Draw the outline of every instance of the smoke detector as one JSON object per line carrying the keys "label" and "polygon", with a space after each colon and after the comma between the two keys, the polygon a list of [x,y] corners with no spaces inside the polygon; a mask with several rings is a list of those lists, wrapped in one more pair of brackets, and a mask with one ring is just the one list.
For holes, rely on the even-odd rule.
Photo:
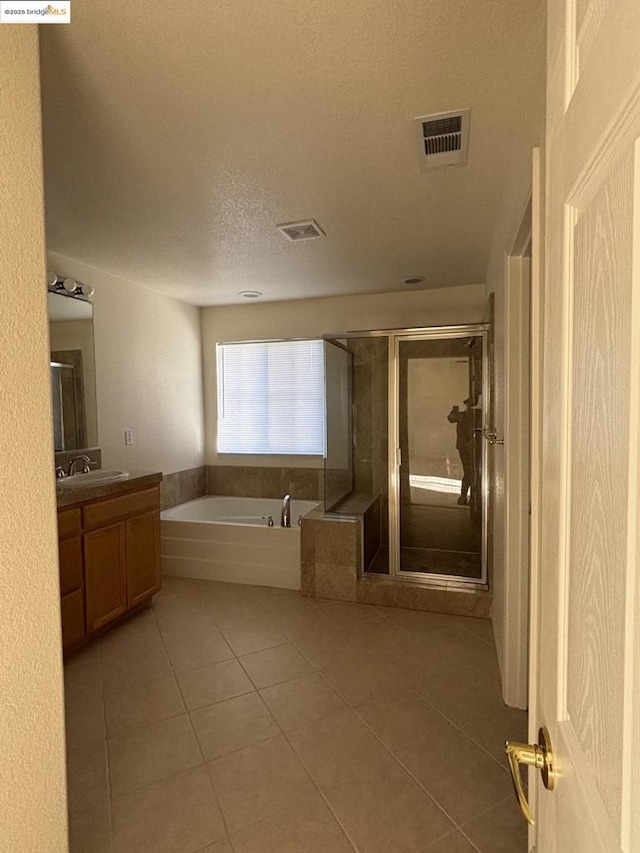
{"label": "smoke detector", "polygon": [[322,238],[326,236],[318,224],[315,220],[308,220],[299,222],[277,225],[278,230],[283,234],[292,242]]}
{"label": "smoke detector", "polygon": [[419,140],[421,164],[422,170],[447,166],[459,166],[466,165],[468,156],[470,109],[464,109],[420,117],[414,120]]}

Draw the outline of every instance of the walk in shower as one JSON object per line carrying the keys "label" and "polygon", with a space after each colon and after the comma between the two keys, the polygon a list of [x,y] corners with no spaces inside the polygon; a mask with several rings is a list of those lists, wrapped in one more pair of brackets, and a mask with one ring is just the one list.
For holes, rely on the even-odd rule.
{"label": "walk in shower", "polygon": [[325,487],[325,512],[363,515],[362,573],[442,586],[487,584],[487,442],[483,440],[488,392],[486,325],[476,325],[413,330],[350,333],[325,339],[326,422]]}

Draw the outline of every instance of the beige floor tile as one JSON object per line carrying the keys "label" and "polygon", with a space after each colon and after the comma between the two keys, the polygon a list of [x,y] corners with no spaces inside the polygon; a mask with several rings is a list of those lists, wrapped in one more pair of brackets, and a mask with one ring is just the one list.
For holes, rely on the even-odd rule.
{"label": "beige floor tile", "polygon": [[279,813],[236,833],[232,840],[236,853],[316,853],[352,853],[353,849],[344,834],[319,795],[314,794]]}
{"label": "beige floor tile", "polygon": [[105,690],[130,685],[134,686],[143,683],[159,681],[172,675],[171,669],[167,655],[161,640],[157,637],[143,642],[138,646],[132,645],[125,651],[112,647],[102,647],[102,670]]}
{"label": "beige floor tile", "polygon": [[277,722],[284,731],[290,731],[320,720],[345,707],[344,702],[326,682],[317,674],[312,674],[269,687],[261,691],[261,695]]}
{"label": "beige floor tile", "polygon": [[254,691],[254,687],[239,663],[235,660],[229,660],[187,672],[178,674],[178,682],[183,698],[188,709],[193,710],[203,707]]}
{"label": "beige floor tile", "polygon": [[243,829],[291,806],[314,791],[313,785],[284,737],[280,736],[268,741],[248,747],[240,751],[216,760],[208,765],[216,794],[229,832],[234,833]]}
{"label": "beige floor tile", "polygon": [[368,853],[414,853],[427,849],[430,844],[455,829],[434,803],[392,757],[387,754],[384,762],[373,767],[363,767],[352,773],[346,773],[331,784],[323,784],[321,787],[331,809],[358,850]]}
{"label": "beige floor tile", "polygon": [[471,633],[485,643],[493,647],[494,642],[491,619],[482,619],[471,617],[460,617],[459,621],[455,624],[457,628]]}
{"label": "beige floor tile", "polygon": [[[107,747],[114,794],[121,807],[116,818],[121,852],[169,849],[181,853],[288,853],[329,853],[356,848],[364,853],[415,851],[421,853],[524,853],[522,825],[504,766],[503,739],[526,739],[526,713],[505,708],[501,701],[497,668],[488,621],[304,598],[294,592],[167,577],[151,609],[123,623],[65,663],[67,738],[70,761],[70,853],[115,853],[110,844],[109,788],[100,752],[105,733],[103,695],[106,691],[112,733],[119,716],[140,722],[137,729],[108,738]],[[202,751],[185,714],[147,722],[175,700],[173,666],[178,673],[179,687],[213,759],[206,769],[226,803],[235,850],[222,827],[216,836],[180,837],[184,817],[188,833],[202,822],[185,818],[207,798],[195,780],[203,775]],[[381,744],[414,763],[423,783],[462,817],[459,832]],[[232,645],[243,658],[287,734],[286,738],[235,658]],[[318,795],[301,763],[326,795],[349,833],[348,842]],[[452,730],[434,708],[455,722],[475,744],[453,727],[461,747],[448,743]],[[356,709],[332,711],[333,696],[327,684]],[[153,828],[138,841],[137,834],[149,819]],[[206,819],[218,820],[214,799]]]}
{"label": "beige floor tile", "polygon": [[252,621],[244,624],[235,624],[222,629],[222,633],[236,655],[240,656],[287,643],[287,639],[273,624],[269,624],[262,621]]}
{"label": "beige floor tile", "polygon": [[67,748],[71,749],[101,740],[106,737],[104,702],[102,691],[83,700],[73,700],[65,696],[65,723]]}
{"label": "beige floor tile", "polygon": [[477,848],[483,853],[527,853],[527,824],[523,819],[514,796],[512,795],[462,827],[465,833]]}
{"label": "beige floor tile", "polygon": [[232,651],[215,625],[211,623],[206,629],[201,627],[183,627],[180,632],[162,635],[172,665],[176,673],[189,671],[234,658]]}
{"label": "beige floor tile", "polygon": [[72,668],[78,665],[83,665],[89,663],[100,663],[100,638],[90,642],[86,645],[76,652],[65,658],[64,664],[65,670]]}
{"label": "beige floor tile", "polygon": [[296,753],[315,781],[321,785],[333,783],[341,778],[343,774],[348,774],[363,768],[372,767],[384,762],[388,754],[382,745],[352,711],[345,710],[328,717],[320,722],[289,733],[288,738]]}
{"label": "beige floor tile", "polygon": [[480,814],[508,795],[511,789],[510,777],[506,771],[501,769],[487,754],[445,720],[434,715],[428,724],[428,739],[422,744],[414,747],[400,756],[402,761],[428,792],[443,808],[458,825]]}
{"label": "beige floor tile", "polygon": [[105,690],[105,705],[107,733],[109,737],[121,734],[148,723],[169,718],[184,713],[185,707],[174,677],[173,676],[154,682],[122,686]]}
{"label": "beige floor tile", "polygon": [[[501,705],[499,677],[495,657],[489,646],[475,641],[476,649],[475,654],[465,654],[455,647],[449,648],[434,644],[434,648],[426,651],[424,659],[427,665],[423,670],[423,676],[413,685],[417,693],[458,725],[465,726],[495,707]],[[458,636],[462,636],[463,632],[456,632]]]}
{"label": "beige floor tile", "polygon": [[198,850],[205,845],[226,837],[226,831],[206,768],[201,766],[158,782],[112,800],[114,853],[181,853]]}
{"label": "beige floor tile", "polygon": [[314,636],[308,638],[295,640],[295,644],[298,649],[310,663],[314,667],[321,670],[331,665],[343,664],[347,660],[355,664],[359,662],[366,663],[372,658],[365,649],[348,647],[341,633],[337,633]]}
{"label": "beige floor tile", "polygon": [[224,839],[214,844],[208,846],[197,852],[198,853],[234,853],[230,843],[228,840]]}
{"label": "beige floor tile", "polygon": [[332,624],[339,628],[350,626],[373,620],[377,620],[378,614],[372,606],[348,602],[332,601],[326,601],[322,600],[317,602],[320,608],[320,614],[327,614]]}
{"label": "beige floor tile", "polygon": [[429,739],[430,725],[437,714],[413,693],[400,693],[388,697],[384,697],[357,707],[357,714],[392,752],[397,754],[415,747]]}
{"label": "beige floor tile", "polygon": [[107,756],[105,740],[73,749],[67,752],[68,808],[71,813],[106,805],[109,799],[109,786],[107,770]]}
{"label": "beige floor tile", "polygon": [[381,697],[407,690],[410,686],[402,672],[394,672],[372,659],[367,662],[355,663],[348,661],[328,666],[322,670],[323,676],[345,701],[349,706],[356,707]]}
{"label": "beige floor tile", "polygon": [[246,600],[242,600],[234,596],[234,600],[230,600],[214,603],[212,607],[212,616],[219,628],[224,631],[231,630],[260,621],[264,614],[264,607],[260,602]]}
{"label": "beige floor tile", "polygon": [[[456,832],[438,841],[424,850],[424,853],[478,853],[475,849],[464,836]],[[515,849],[512,853],[518,853]]]}
{"label": "beige floor tile", "polygon": [[91,700],[102,699],[103,685],[103,678],[100,660],[94,658],[89,662],[70,667],[64,666],[65,703],[70,707],[76,707]]}
{"label": "beige floor tile", "polygon": [[308,662],[293,645],[287,644],[247,655],[240,658],[241,663],[256,687],[261,688],[269,686],[292,679],[311,672],[312,668]]}
{"label": "beige floor tile", "polygon": [[106,803],[100,806],[69,814],[69,853],[112,853],[111,838],[111,826],[110,805]]}
{"label": "beige floor tile", "polygon": [[505,739],[527,742],[528,732],[528,715],[526,711],[505,706],[498,695],[493,706],[478,708],[465,715],[466,719],[462,726],[466,734],[493,756],[500,765],[507,768],[507,761],[505,751]]}
{"label": "beige floor tile", "polygon": [[331,619],[329,613],[318,612],[318,605],[314,605],[305,612],[291,609],[277,614],[276,619],[279,629],[292,641],[304,640],[336,632],[336,625]]}
{"label": "beige floor tile", "polygon": [[191,712],[191,719],[205,759],[209,761],[256,743],[267,740],[279,734],[280,730],[258,693],[251,693]]}
{"label": "beige floor tile", "polygon": [[152,723],[108,740],[109,765],[112,795],[117,796],[140,788],[159,780],[196,766],[202,763],[202,756],[187,714]]}
{"label": "beige floor tile", "polygon": [[155,619],[150,608],[146,607],[130,616],[124,621],[113,627],[101,637],[101,648],[103,656],[105,652],[124,652],[133,647],[140,647],[157,641],[159,633]]}

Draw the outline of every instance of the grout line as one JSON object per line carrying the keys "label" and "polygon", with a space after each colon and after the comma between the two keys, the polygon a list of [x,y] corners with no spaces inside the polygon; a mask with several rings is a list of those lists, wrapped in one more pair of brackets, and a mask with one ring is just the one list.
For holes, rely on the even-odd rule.
{"label": "grout line", "polygon": [[[396,762],[418,786],[423,792],[437,807],[440,811],[453,826],[458,831],[462,828],[458,823],[447,811],[433,795],[424,786],[421,782],[393,751],[384,743],[372,727],[358,713],[357,708],[352,709],[358,718],[362,723]],[[448,833],[433,842],[443,839],[454,833]]]}
{"label": "grout line", "polygon": [[[289,644],[299,653],[312,669],[312,673],[305,673],[275,683],[280,684],[289,682],[306,675],[316,674],[319,675],[328,688],[338,696],[345,702],[345,709],[354,715],[365,727],[382,746],[383,748],[391,757],[407,774],[418,786],[423,792],[436,806],[443,814],[454,828],[452,833],[447,833],[440,839],[434,840],[434,844],[441,840],[457,832],[465,838],[478,853],[482,853],[479,849],[468,837],[462,828],[447,812],[429,792],[424,788],[420,782],[395,754],[382,741],[375,732],[361,716],[357,707],[353,707],[348,704],[339,690],[329,683],[323,672],[321,667],[313,664],[300,648],[298,647],[298,643],[305,642],[304,638],[295,639],[287,632],[286,628],[281,627],[283,622],[286,624],[287,620],[287,614],[283,614],[276,611],[266,613],[266,621],[273,620],[278,620],[276,626],[287,638],[287,642],[257,650],[253,652],[246,653],[243,657],[265,651],[277,648]],[[358,849],[338,817],[335,813],[330,803],[321,790],[310,772],[305,766],[294,750],[288,735],[272,714],[261,695],[260,691],[276,685],[270,685],[260,688],[257,686],[249,673],[242,664],[240,657],[235,652],[225,635],[224,631],[216,621],[215,610],[210,614],[217,629],[229,646],[234,657],[228,660],[237,660],[241,667],[248,677],[250,682],[254,687],[268,714],[274,721],[281,734],[284,738],[300,766],[302,767],[309,778],[314,788],[340,827],[345,836],[354,850]],[[307,639],[315,640],[324,636],[328,636],[340,639],[340,634],[353,628],[374,622],[378,619],[385,619],[403,632],[408,637],[416,636],[402,625],[398,625],[393,619],[393,608],[384,608],[390,611],[389,613],[381,613],[373,606],[373,611],[377,615],[346,625],[342,625],[332,622],[325,633]],[[480,749],[499,766],[505,769],[495,758],[492,754],[481,745],[476,742],[473,737],[466,732],[458,725],[444,714],[435,706],[412,688],[405,691],[416,696],[425,706],[437,714],[443,719],[450,724],[468,740]],[[151,611],[173,674],[174,679],[176,682],[181,696],[184,702],[184,698],[177,679],[177,674],[168,653],[162,632],[159,626],[157,616]],[[445,629],[463,632],[466,638],[472,637],[479,642],[490,645],[471,631],[457,626],[452,626]],[[209,763],[205,759],[190,716],[192,712],[186,709],[192,732],[197,744],[205,766]],[[478,818],[508,799],[508,797],[494,804],[478,815],[474,816],[471,821],[467,821],[465,825]],[[221,807],[220,812],[222,816],[229,842],[235,851],[235,846],[230,835]],[[393,675],[394,671],[391,665],[382,664],[383,668]],[[233,755],[248,747],[243,747],[240,749],[226,755]],[[190,672],[205,668],[211,664],[207,664],[202,667],[198,667],[194,670],[188,670]],[[208,612],[212,609],[207,605],[204,609]],[[370,700],[375,701],[379,697],[372,696]],[[254,826],[262,821],[257,821],[256,824],[250,824],[247,826]],[[259,743],[264,743],[273,738],[269,738]],[[102,658],[100,654],[100,665],[102,668]],[[290,807],[289,805],[281,811],[285,811]],[[104,681],[103,683],[103,699],[104,701]],[[106,732],[106,716],[105,718],[105,734]],[[248,746],[256,746],[259,744],[251,744]],[[104,705],[103,701],[103,713],[105,713]],[[215,702],[210,705],[220,704]],[[228,697],[232,699],[239,697]],[[248,693],[240,695],[250,695]],[[314,722],[320,723],[322,720]],[[209,705],[202,707],[211,707]],[[223,702],[228,700],[220,700]],[[222,758],[227,756],[219,756]],[[214,791],[214,796],[217,802]]]}
{"label": "grout line", "polygon": [[499,767],[508,774],[509,770],[506,764],[502,764],[490,751],[477,741],[457,723],[440,710],[437,706],[427,700],[420,694],[414,691],[416,697],[429,708],[436,713],[463,735],[465,739],[470,741],[487,756]]}

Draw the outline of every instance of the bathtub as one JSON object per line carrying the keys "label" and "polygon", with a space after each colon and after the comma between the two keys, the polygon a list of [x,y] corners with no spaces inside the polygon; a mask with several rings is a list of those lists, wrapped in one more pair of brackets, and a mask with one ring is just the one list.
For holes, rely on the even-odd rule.
{"label": "bathtub", "polygon": [[[300,530],[298,519],[316,507],[317,502],[291,500],[291,528],[280,527],[282,500],[206,496],[161,512],[161,561],[163,574],[193,578],[294,589],[300,589]],[[273,526],[269,526],[269,517],[273,518]]]}

